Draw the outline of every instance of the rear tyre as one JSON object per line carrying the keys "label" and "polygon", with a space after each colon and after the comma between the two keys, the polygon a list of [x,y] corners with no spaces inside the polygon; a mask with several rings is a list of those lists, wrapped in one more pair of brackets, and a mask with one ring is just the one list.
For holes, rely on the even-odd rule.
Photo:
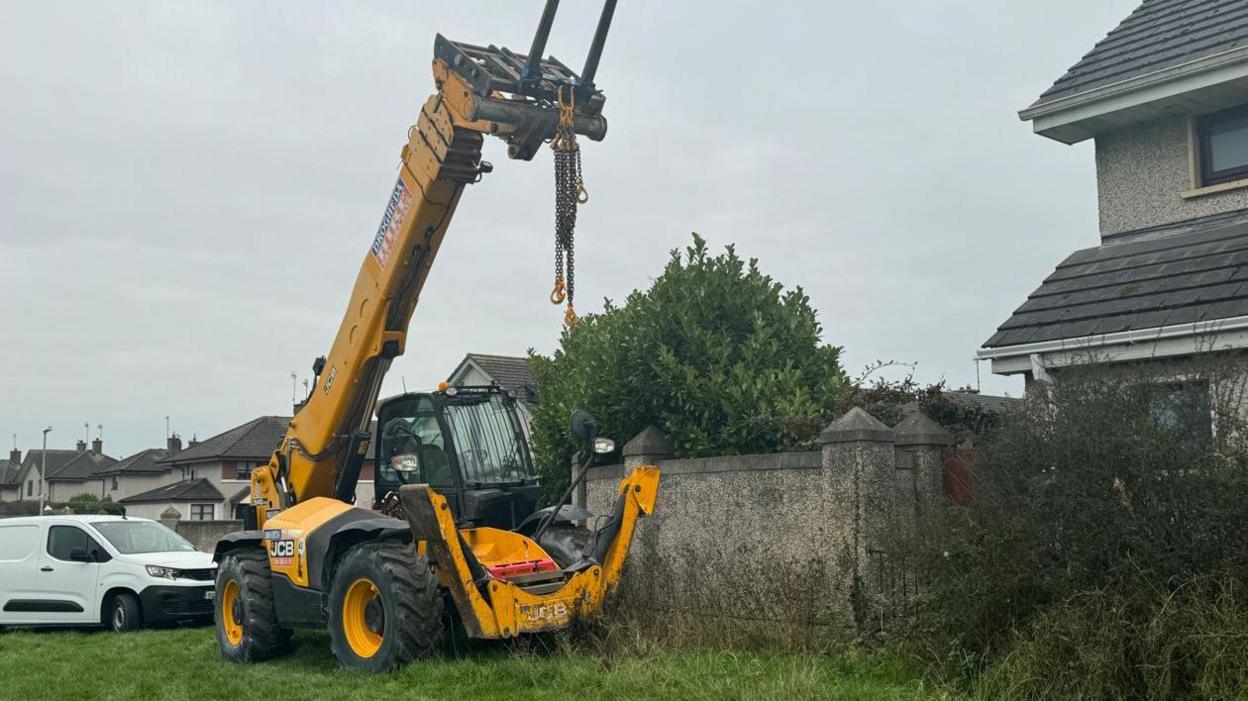
{"label": "rear tyre", "polygon": [[227,553],[218,566],[214,600],[214,616],[216,623],[216,634],[223,657],[234,662],[244,663],[268,659],[284,651],[289,645],[291,631],[279,626],[273,600],[271,576],[267,555],[260,548],[243,548]]}
{"label": "rear tyre", "polygon": [[329,602],[329,627],[332,651],[342,666],[362,671],[376,673],[390,671],[413,660],[433,655],[441,641],[443,626],[443,599],[435,576],[425,558],[417,554],[413,544],[393,541],[357,544],[343,556],[331,583]]}
{"label": "rear tyre", "polygon": [[592,535],[588,529],[570,524],[552,524],[542,535],[539,545],[552,557],[560,568],[565,568],[579,561]]}
{"label": "rear tyre", "polygon": [[106,611],[106,623],[112,631],[122,633],[137,630],[142,627],[142,615],[139,601],[133,594],[122,592],[113,596]]}

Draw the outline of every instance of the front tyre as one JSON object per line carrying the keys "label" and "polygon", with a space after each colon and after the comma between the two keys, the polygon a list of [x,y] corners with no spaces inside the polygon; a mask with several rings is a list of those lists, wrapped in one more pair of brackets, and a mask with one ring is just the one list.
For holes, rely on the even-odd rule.
{"label": "front tyre", "polygon": [[107,612],[107,624],[112,631],[120,633],[138,630],[142,625],[142,615],[139,601],[133,594],[122,592],[112,597]]}
{"label": "front tyre", "polygon": [[280,653],[288,646],[291,632],[279,626],[273,599],[270,569],[266,553],[261,548],[242,548],[226,553],[218,566],[214,600],[214,615],[218,643],[224,657],[233,662],[253,662],[268,659]]}
{"label": "front tyre", "polygon": [[439,644],[442,633],[442,596],[435,577],[426,559],[417,554],[413,544],[394,541],[361,543],[347,551],[334,574],[329,597],[329,627],[332,651],[342,666],[362,671],[377,673],[390,671],[415,659],[431,656]]}

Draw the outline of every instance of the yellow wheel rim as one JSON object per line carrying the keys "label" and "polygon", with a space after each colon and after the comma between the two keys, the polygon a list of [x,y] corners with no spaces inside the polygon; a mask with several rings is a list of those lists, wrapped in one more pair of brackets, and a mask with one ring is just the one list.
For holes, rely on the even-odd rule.
{"label": "yellow wheel rim", "polygon": [[222,593],[221,602],[221,619],[226,638],[230,644],[236,646],[241,643],[243,636],[243,629],[235,610],[240,605],[240,588],[236,580],[231,580],[226,583]]}
{"label": "yellow wheel rim", "polygon": [[364,577],[354,581],[348,588],[344,598],[342,610],[342,627],[348,643],[355,655],[361,658],[370,658],[380,650],[384,633],[384,616],[378,590],[374,583]]}

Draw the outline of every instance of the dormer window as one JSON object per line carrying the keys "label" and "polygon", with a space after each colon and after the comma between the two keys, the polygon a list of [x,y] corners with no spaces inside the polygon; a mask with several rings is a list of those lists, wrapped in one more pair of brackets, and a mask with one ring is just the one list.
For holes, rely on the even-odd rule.
{"label": "dormer window", "polygon": [[1197,121],[1197,134],[1200,150],[1200,185],[1204,187],[1248,178],[1248,106],[1242,106],[1201,117]]}

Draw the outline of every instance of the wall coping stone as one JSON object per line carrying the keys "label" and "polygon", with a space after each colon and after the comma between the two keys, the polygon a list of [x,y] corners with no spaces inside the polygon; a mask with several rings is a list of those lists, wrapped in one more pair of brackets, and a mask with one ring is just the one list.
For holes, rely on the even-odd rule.
{"label": "wall coping stone", "polygon": [[896,445],[934,445],[945,446],[954,444],[954,438],[952,434],[921,412],[914,412],[903,420],[894,428]]}
{"label": "wall coping stone", "polygon": [[623,457],[644,456],[671,456],[675,454],[672,444],[663,432],[653,425],[649,425],[631,439],[623,446],[622,453]]}
{"label": "wall coping stone", "polygon": [[851,442],[877,442],[892,443],[895,439],[894,431],[878,419],[859,407],[854,407],[824,429],[820,435],[820,441],[825,444]]}
{"label": "wall coping stone", "polygon": [[[822,468],[822,453],[817,451],[750,455],[735,455],[660,461],[658,465],[663,476],[683,474],[695,474],[776,470],[817,470]],[[585,477],[588,482],[623,479],[626,471],[622,464],[591,467]]]}

